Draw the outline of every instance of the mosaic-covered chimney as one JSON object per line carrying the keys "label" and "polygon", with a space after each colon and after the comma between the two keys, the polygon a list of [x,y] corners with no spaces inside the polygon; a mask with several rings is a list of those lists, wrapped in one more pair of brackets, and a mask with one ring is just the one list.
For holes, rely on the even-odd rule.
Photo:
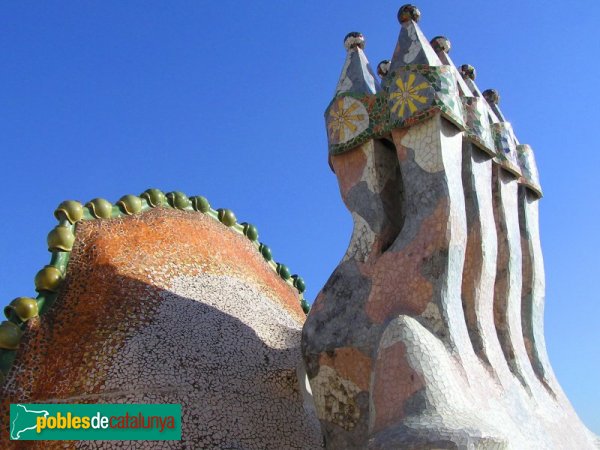
{"label": "mosaic-covered chimney", "polygon": [[450,57],[450,41],[440,35],[429,42],[419,27],[420,11],[413,5],[403,5],[398,14],[401,29],[392,58],[377,64],[381,90],[364,54],[364,37],[350,32],[345,41],[348,54],[336,92],[325,113],[330,164],[338,180],[341,197],[352,215],[354,226],[348,249],[315,301],[303,330],[302,352],[327,448],[397,449],[402,448],[595,448],[595,438],[582,424],[559,385],[549,363],[543,334],[544,274],[538,223],[538,205],[542,192],[531,146],[520,144],[500,109],[497,90],[480,91],[475,82],[475,68],[467,63],[457,68]]}

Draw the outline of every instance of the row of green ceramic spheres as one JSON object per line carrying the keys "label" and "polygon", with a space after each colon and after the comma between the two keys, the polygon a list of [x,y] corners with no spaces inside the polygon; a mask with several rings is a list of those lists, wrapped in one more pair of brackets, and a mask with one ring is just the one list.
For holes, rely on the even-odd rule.
{"label": "row of green ceramic spheres", "polygon": [[[172,192],[165,194],[157,189],[147,189],[141,196],[127,195],[122,197],[116,204],[123,213],[129,215],[142,212],[142,198],[152,207],[164,206],[169,205],[177,209],[185,209],[191,206],[194,210],[206,213],[210,211],[210,205],[207,199],[201,196],[196,196],[189,198],[181,192]],[[19,297],[12,301],[4,310],[6,317],[16,316],[20,321],[25,322],[37,316],[39,312],[38,304],[35,299],[27,297]],[[35,285],[38,292],[48,291],[55,294],[63,277],[59,269],[48,264],[35,276]],[[71,251],[74,240],[74,236],[69,226],[59,225],[48,234],[48,247],[50,251]],[[22,333],[21,327],[13,322],[5,321],[0,324],[0,348],[11,350],[17,349]],[[60,204],[54,214],[59,221],[66,221],[73,224],[83,219],[84,213],[83,205],[79,202],[70,200]],[[105,199],[97,198],[85,204],[93,217],[107,219],[112,217],[112,204]],[[291,275],[288,267],[280,263],[276,263],[277,274],[284,280],[292,279],[294,287],[302,294],[305,290],[305,284],[303,278],[297,275]],[[219,209],[217,212],[219,221],[230,228],[238,222],[235,215],[230,209]],[[258,230],[253,224],[241,223],[244,235],[255,243],[258,239]],[[266,261],[272,261],[272,254],[270,248],[261,242],[258,250]],[[308,313],[309,306],[303,298],[301,303],[304,313]]]}
{"label": "row of green ceramic spheres", "polygon": [[[4,313],[7,318],[13,320],[17,319],[21,322],[25,322],[39,315],[39,305],[36,299],[28,297],[18,297],[5,307]],[[63,278],[61,271],[57,268],[48,264],[36,274],[34,281],[36,291],[41,292],[56,293]],[[0,348],[8,350],[13,350],[17,349],[22,335],[21,327],[12,321],[5,321],[0,324]]]}
{"label": "row of green ceramic spheres", "polygon": [[[211,208],[210,204],[204,196],[194,196],[190,198],[180,192],[172,192],[165,194],[157,189],[148,189],[141,196],[127,195],[123,196],[116,204],[123,213],[129,215],[139,213],[142,209],[142,198],[152,207],[164,206],[167,204],[177,209],[185,210],[191,206],[194,210],[204,213],[209,212]],[[55,213],[58,220],[67,220],[73,224],[83,218],[83,208],[80,202],[72,201],[66,201],[59,206]],[[72,246],[70,235],[65,241],[63,234],[67,234],[59,226],[52,230],[48,237],[49,250],[71,251]],[[89,202],[85,205],[95,218],[110,218],[112,214],[112,204],[104,199],[98,198]],[[302,294],[305,290],[305,284],[303,279],[297,275],[291,275],[288,267],[277,262],[277,273],[285,280],[292,278],[294,287]],[[230,228],[238,222],[235,215],[230,209],[218,209],[217,212],[219,221]],[[253,225],[245,222],[240,224],[243,228],[244,235],[253,242],[258,241],[258,229]],[[269,247],[261,243],[258,249],[266,261],[272,261],[272,254]]]}

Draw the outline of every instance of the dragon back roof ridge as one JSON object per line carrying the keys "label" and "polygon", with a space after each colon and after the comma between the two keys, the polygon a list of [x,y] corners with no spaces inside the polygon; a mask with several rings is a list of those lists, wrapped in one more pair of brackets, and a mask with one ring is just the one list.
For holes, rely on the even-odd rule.
{"label": "dragon back roof ridge", "polygon": [[294,288],[298,293],[301,308],[307,314],[310,308],[303,295],[306,287],[302,277],[291,273],[289,268],[283,263],[274,261],[270,247],[259,241],[258,229],[253,224],[245,222],[239,223],[233,211],[225,208],[213,209],[206,198],[200,195],[189,197],[178,190],[164,194],[160,189],[151,188],[138,195],[124,195],[114,204],[103,198],[96,198],[84,204],[74,200],[66,200],[59,204],[53,214],[59,223],[49,232],[47,239],[48,251],[52,254],[50,262],[37,273],[34,279],[35,289],[39,294],[35,297],[17,297],[3,310],[7,320],[0,323],[0,385],[11,367],[28,321],[46,313],[56,298],[67,271],[71,251],[75,242],[77,224],[83,221],[112,219],[139,214],[158,208],[170,208],[201,213],[221,223],[232,231],[245,236],[260,254],[270,268],[287,284]]}

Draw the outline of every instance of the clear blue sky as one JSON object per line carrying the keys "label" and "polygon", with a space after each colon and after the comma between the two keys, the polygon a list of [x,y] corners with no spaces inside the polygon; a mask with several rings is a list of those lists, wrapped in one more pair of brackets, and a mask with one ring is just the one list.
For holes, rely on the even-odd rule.
{"label": "clear blue sky", "polygon": [[[122,194],[139,193],[150,187],[204,195],[217,207],[230,207],[240,219],[254,222],[277,258],[305,277],[310,303],[335,267],[348,244],[352,222],[339,197],[336,179],[327,166],[323,112],[331,98],[344,61],[343,38],[348,31],[362,31],[367,37],[366,52],[373,65],[392,54],[399,29],[395,14],[402,2],[325,1],[102,1],[0,1],[0,140],[3,206],[0,240],[1,263],[0,306],[21,295],[33,295],[33,275],[50,259],[45,247],[46,234],[54,224],[53,209],[63,199],[88,200],[99,195],[115,202]],[[597,26],[600,16],[600,2],[592,0],[565,3],[514,1],[428,1],[420,2],[422,28],[429,39],[442,33],[453,42],[452,57],[457,64],[468,62],[477,68],[480,89],[494,87],[501,93],[501,107],[521,141],[535,148],[545,194],[540,210],[547,279],[546,332],[550,356],[561,383],[584,421],[600,435],[600,369],[599,232],[598,171],[600,160],[597,118],[600,42]]]}

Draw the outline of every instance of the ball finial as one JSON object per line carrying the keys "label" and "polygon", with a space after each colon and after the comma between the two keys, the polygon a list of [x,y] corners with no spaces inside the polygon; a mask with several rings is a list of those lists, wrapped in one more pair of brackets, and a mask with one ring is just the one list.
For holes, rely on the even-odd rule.
{"label": "ball finial", "polygon": [[345,36],[344,41],[344,46],[346,50],[350,50],[358,47],[359,48],[364,49],[365,45],[365,39],[362,33],[358,32],[350,32]]}
{"label": "ball finial", "polygon": [[391,61],[389,60],[382,60],[377,66],[377,72],[380,77],[383,78],[388,74],[391,63]]}
{"label": "ball finial", "polygon": [[487,89],[489,90],[485,90],[482,94],[488,103],[495,105],[499,105],[500,98],[499,94],[496,90],[492,89]]}
{"label": "ball finial", "polygon": [[449,53],[451,49],[451,44],[449,40],[445,37],[443,36],[437,36],[432,39],[430,43],[435,51],[438,53],[440,52]]}
{"label": "ball finial", "polygon": [[401,24],[412,19],[414,22],[418,22],[421,14],[418,8],[411,4],[405,4],[399,9],[398,14],[398,19]]}
{"label": "ball finial", "polygon": [[471,65],[467,64],[463,64],[462,66],[461,64],[459,71],[461,75],[464,79],[468,79],[475,80],[476,76],[476,72],[475,68]]}

